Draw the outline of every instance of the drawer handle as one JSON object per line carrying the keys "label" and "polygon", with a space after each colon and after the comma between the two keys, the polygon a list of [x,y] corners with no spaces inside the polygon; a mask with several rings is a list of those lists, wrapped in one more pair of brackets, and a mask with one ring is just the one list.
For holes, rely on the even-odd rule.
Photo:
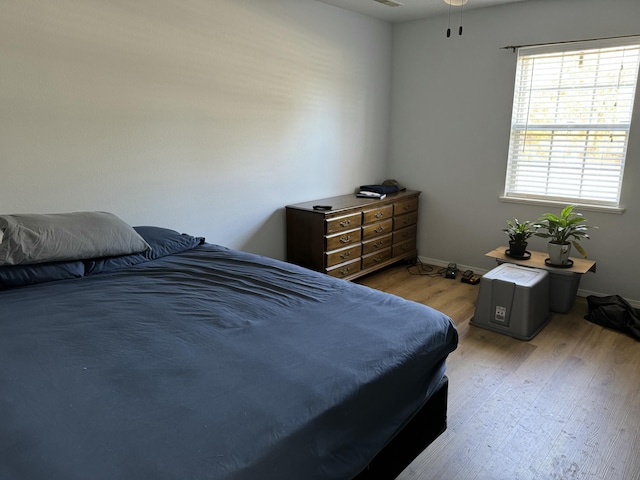
{"label": "drawer handle", "polygon": [[408,211],[409,209],[409,205],[404,205],[403,208],[404,211]]}
{"label": "drawer handle", "polygon": [[376,262],[380,262],[382,259],[383,258],[379,255],[377,255],[372,259]]}
{"label": "drawer handle", "polygon": [[340,226],[345,227],[349,226],[351,222],[348,218],[347,220],[344,220],[340,222]]}
{"label": "drawer handle", "polygon": [[374,245],[375,248],[379,248],[383,246],[384,244],[385,243],[381,241],[377,241]]}
{"label": "drawer handle", "polygon": [[384,230],[385,229],[381,226],[378,226],[375,230],[376,233],[382,233]]}
{"label": "drawer handle", "polygon": [[346,243],[350,242],[351,239],[349,235],[339,238],[341,243]]}
{"label": "drawer handle", "polygon": [[378,212],[373,216],[376,216],[374,217],[378,219],[380,218],[384,215],[383,212]]}
{"label": "drawer handle", "polygon": [[349,269],[350,270],[348,266],[347,267],[343,267],[340,271],[341,275],[345,275],[349,273]]}
{"label": "drawer handle", "polygon": [[342,253],[340,256],[341,259],[345,259],[350,257],[351,252],[349,251]]}

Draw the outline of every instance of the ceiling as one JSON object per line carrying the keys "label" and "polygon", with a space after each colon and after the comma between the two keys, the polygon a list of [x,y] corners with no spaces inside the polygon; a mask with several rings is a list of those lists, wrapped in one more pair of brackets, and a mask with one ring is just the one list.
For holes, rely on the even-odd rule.
{"label": "ceiling", "polygon": [[[405,5],[393,7],[385,5],[374,0],[315,0],[320,2],[390,22],[400,22],[419,19],[435,15],[446,14],[449,10],[449,5],[442,0],[397,0]],[[464,6],[465,10],[525,1],[526,0],[468,0],[468,3]],[[459,7],[452,7],[456,12]]]}

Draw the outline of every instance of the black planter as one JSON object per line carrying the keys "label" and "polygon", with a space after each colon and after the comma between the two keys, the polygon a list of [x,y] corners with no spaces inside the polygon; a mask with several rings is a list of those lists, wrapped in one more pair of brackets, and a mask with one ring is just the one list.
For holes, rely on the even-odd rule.
{"label": "black planter", "polygon": [[509,241],[509,249],[506,253],[507,255],[516,258],[521,258],[525,257],[527,253],[526,250],[528,243],[526,242],[519,242]]}

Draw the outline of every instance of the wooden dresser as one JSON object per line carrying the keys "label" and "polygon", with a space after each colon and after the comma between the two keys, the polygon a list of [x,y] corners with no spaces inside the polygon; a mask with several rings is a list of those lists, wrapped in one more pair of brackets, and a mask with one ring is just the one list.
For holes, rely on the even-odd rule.
{"label": "wooden dresser", "polygon": [[[287,261],[340,278],[351,280],[403,259],[413,259],[417,258],[416,239],[419,199],[420,191],[405,191],[386,196],[383,200],[360,198],[353,194],[317,200],[286,206],[287,241]],[[316,205],[330,205],[332,210],[313,210]]]}

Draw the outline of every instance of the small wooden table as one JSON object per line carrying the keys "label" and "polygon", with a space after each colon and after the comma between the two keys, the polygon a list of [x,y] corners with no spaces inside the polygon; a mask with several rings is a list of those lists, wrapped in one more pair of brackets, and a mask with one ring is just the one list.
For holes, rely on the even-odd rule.
{"label": "small wooden table", "polygon": [[529,259],[524,260],[511,257],[505,254],[509,247],[501,246],[484,255],[495,259],[500,263],[510,263],[537,268],[559,273],[564,272],[582,274],[589,272],[596,272],[596,262],[588,259],[569,257],[573,262],[572,267],[556,267],[546,264],[545,261],[548,257],[547,253],[532,251],[527,251],[532,255]]}
{"label": "small wooden table", "polygon": [[595,273],[596,269],[596,262],[588,259],[569,257],[573,262],[572,267],[556,267],[546,264],[545,261],[548,257],[546,253],[534,251],[527,251],[532,255],[527,259],[519,259],[511,257],[505,254],[508,247],[501,246],[484,255],[495,258],[498,264],[509,263],[546,270],[549,271],[550,311],[561,313],[566,313],[573,307],[577,293],[581,275],[590,271]]}

